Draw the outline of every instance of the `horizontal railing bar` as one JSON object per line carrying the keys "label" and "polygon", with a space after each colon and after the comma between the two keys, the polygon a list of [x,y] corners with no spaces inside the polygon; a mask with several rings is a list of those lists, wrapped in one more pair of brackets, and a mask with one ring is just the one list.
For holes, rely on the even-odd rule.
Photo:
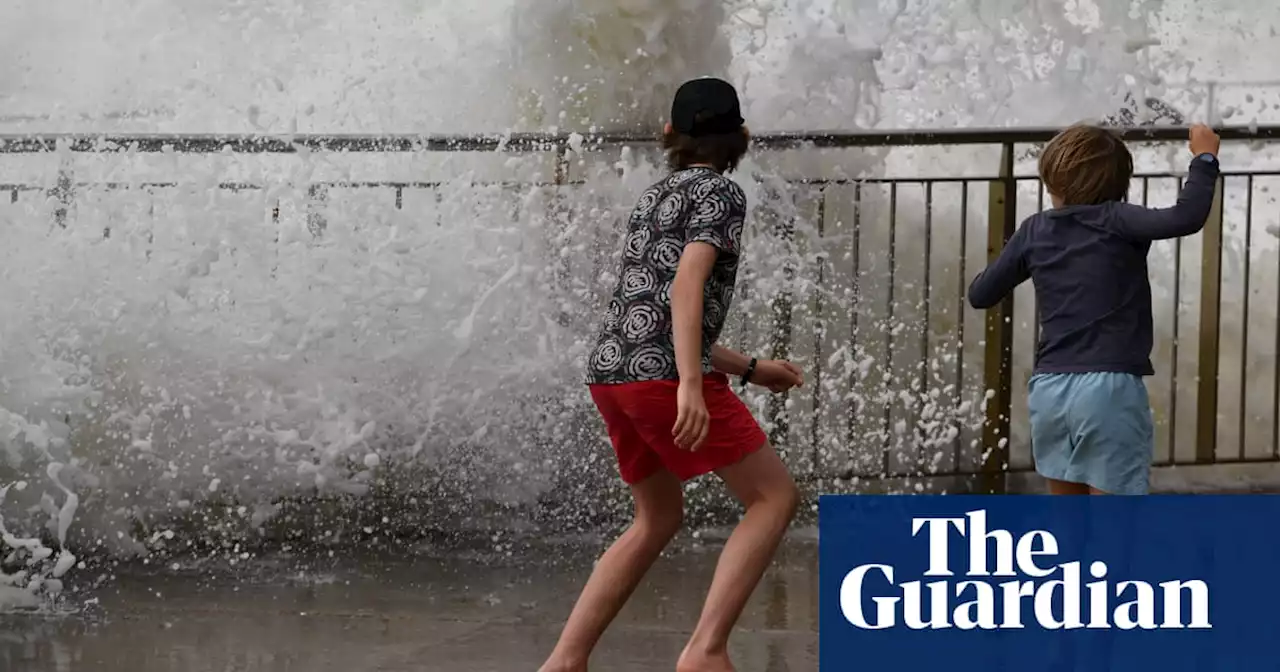
{"label": "horizontal railing bar", "polygon": [[[308,183],[333,188],[417,188],[424,189],[445,187],[455,183],[442,181],[347,181],[318,182]],[[587,183],[582,180],[576,180],[559,183],[547,180],[532,180],[528,181],[510,180],[499,180],[495,181],[473,181],[469,183],[479,186],[528,187],[582,186]]]}
{"label": "horizontal railing bar", "polygon": [[[0,153],[54,152],[61,145],[72,152],[102,152],[111,151],[205,153],[292,153],[312,151],[385,152],[549,151],[575,146],[587,150],[626,144],[654,144],[660,140],[655,135],[640,133],[605,133],[582,135],[535,133],[514,133],[503,135],[419,135],[299,134],[287,136],[220,134],[0,134]],[[952,129],[919,129],[765,133],[754,137],[754,145],[767,149],[1000,144],[1008,143],[1025,144],[1046,142],[1059,132],[1061,128],[960,128]],[[1187,127],[1152,126],[1112,129],[1128,141],[1175,141],[1187,138]],[[1280,126],[1234,126],[1217,129],[1223,140],[1245,141],[1280,137]]]}
{"label": "horizontal railing bar", "polygon": [[[852,480],[856,478],[862,480],[890,478],[938,478],[969,477],[977,475],[978,466],[974,466],[973,470],[953,469],[938,471],[930,471],[906,472],[897,470],[886,473],[850,470],[837,471],[821,474],[806,474],[803,481],[828,480]],[[1280,463],[1280,458],[1267,455],[1254,457],[1220,457],[1211,464],[1219,465],[1234,464],[1259,464]],[[1202,463],[1183,460],[1157,460],[1152,463],[1153,467],[1195,466]],[[1029,473],[1034,471],[1034,465],[1011,465],[1003,471],[1012,474]]]}
{"label": "horizontal railing bar", "polygon": [[[1221,177],[1257,177],[1280,176],[1280,169],[1263,169],[1261,170],[1223,170],[1219,173]],[[1150,173],[1135,173],[1132,178],[1139,179],[1143,178],[1158,179],[1179,179],[1187,177],[1186,173],[1164,172],[1154,172]],[[1030,176],[1028,177],[1020,177],[1019,180],[1039,180],[1038,176]]]}
{"label": "horizontal railing bar", "polygon": [[[913,472],[893,471],[886,474],[877,472],[848,470],[819,474],[808,474],[808,480],[851,480],[855,478],[861,479],[927,477],[932,478],[959,477],[976,475],[976,466],[973,470],[951,469],[943,471],[925,471]],[[1264,464],[1280,462],[1280,458],[1266,455],[1253,457],[1222,457],[1215,460],[1212,464]],[[1194,466],[1201,463],[1184,460],[1157,460],[1152,463],[1152,467]],[[1011,466],[1004,470],[1008,473],[1027,473],[1035,470],[1032,465]]]}
{"label": "horizontal railing bar", "polygon": [[[806,484],[823,481],[873,481],[891,479],[923,479],[970,478],[977,475],[976,466],[974,470],[952,469],[941,471],[923,471],[911,473],[898,471],[888,473],[848,470],[819,473],[808,472],[795,475],[795,481]],[[1267,464],[1280,463],[1280,458],[1268,456],[1242,458],[1226,457],[1215,460],[1211,465]],[[1206,465],[1189,461],[1180,461],[1159,460],[1152,463],[1152,468],[1174,468]],[[1004,472],[1011,475],[1035,473],[1034,465],[1010,465]]]}
{"label": "horizontal railing bar", "polygon": [[[82,113],[64,116],[57,121],[64,121],[71,120],[83,122],[113,121],[147,119],[161,117],[172,119],[173,115],[173,110],[165,108],[154,108],[112,112],[93,115]],[[49,121],[54,121],[54,118],[46,114],[0,114],[0,123],[15,123]]]}
{"label": "horizontal railing bar", "polygon": [[[953,469],[934,471],[905,472],[898,470],[887,472],[860,471],[848,469],[841,471],[834,471],[823,473],[803,473],[795,475],[795,479],[799,482],[830,481],[873,480],[914,478],[925,479],[958,478],[970,478],[979,474],[980,465],[975,465],[973,470]],[[1019,465],[1006,468],[1003,473],[1016,474],[1034,471],[1033,467]]]}
{"label": "horizontal railing bar", "polygon": [[[1001,178],[989,175],[960,177],[879,177],[857,178],[780,178],[783,183],[805,186],[845,186],[861,184],[949,184],[990,182]],[[452,184],[447,181],[398,181],[376,180],[372,181],[317,181],[305,183],[309,186],[333,188],[414,188],[423,189],[438,188]],[[133,188],[173,188],[188,184],[200,184],[195,181],[185,183],[171,181],[113,182],[79,182],[72,184],[76,188],[128,189]],[[548,180],[532,181],[504,180],[500,181],[474,181],[477,186],[536,187],[581,186],[587,183],[582,180],[573,180],[559,184]],[[1280,169],[1222,171],[1222,177],[1280,177]],[[44,191],[48,186],[28,183],[0,183],[0,191]],[[225,182],[218,184],[218,188],[228,190],[250,190],[267,189],[266,185],[251,183]],[[1135,173],[1134,179],[1174,179],[1186,177],[1176,173]],[[1019,182],[1038,181],[1040,177],[1033,175],[1024,175],[1013,178]]]}
{"label": "horizontal railing bar", "polygon": [[[868,471],[846,470],[817,474],[806,474],[805,480],[842,480],[884,478],[902,478],[919,477],[938,478],[972,476],[976,474],[974,470],[954,469],[931,471],[926,470],[915,472],[893,471],[886,473]],[[1260,464],[1279,463],[1280,459],[1269,455],[1250,457],[1220,457],[1213,464]],[[1158,460],[1151,463],[1153,467],[1195,466],[1199,463],[1185,460]],[[1009,473],[1025,473],[1034,471],[1033,465],[1010,465],[1005,471]]]}
{"label": "horizontal railing bar", "polygon": [[860,184],[936,184],[989,181],[998,178],[985,176],[976,176],[972,177],[877,177],[855,178],[794,178],[784,177],[779,179],[785,183],[806,186],[844,186]]}
{"label": "horizontal railing bar", "polygon": [[[939,184],[973,182],[978,183],[1004,179],[995,175],[974,175],[968,176],[914,177],[823,178],[809,178],[787,177],[780,178],[783,183],[812,186],[842,186],[858,184]],[[1265,169],[1263,170],[1225,170],[1220,173],[1223,177],[1257,177],[1280,176],[1280,169]],[[1152,172],[1150,173],[1135,173],[1132,178],[1169,179],[1184,178],[1185,174],[1170,172]],[[1012,179],[1019,181],[1040,181],[1039,175],[1019,175]]]}
{"label": "horizontal railing bar", "polygon": [[[307,187],[344,188],[410,188],[427,189],[444,187],[452,183],[445,181],[316,181],[304,183]],[[77,182],[70,185],[76,188],[99,188],[114,190],[162,188],[174,188],[186,185],[199,185],[199,182],[150,181],[138,182]],[[558,184],[552,181],[477,181],[472,183],[479,186],[530,187],[583,186],[586,182],[579,180]],[[254,183],[224,182],[217,185],[219,189],[230,190],[257,190],[270,188],[266,185]],[[48,187],[32,184],[8,184],[0,183],[0,191],[42,191]]]}
{"label": "horizontal railing bar", "polygon": [[522,152],[555,150],[566,145],[569,139],[550,135],[530,135],[518,137],[484,136],[338,135],[305,135],[285,136],[122,134],[98,135],[64,134],[28,135],[0,134],[0,153],[32,153],[57,151],[60,145],[73,152],[153,152],[254,154],[284,154],[314,151],[333,151],[375,153],[421,152],[459,152],[509,150]]}
{"label": "horizontal railing bar", "polygon": [[[346,188],[412,188],[427,189],[447,186],[454,183],[444,181],[314,181],[304,183],[307,187]],[[158,188],[171,188],[201,184],[198,182],[151,181],[139,182],[86,182],[71,183],[76,188],[135,189]],[[587,183],[581,179],[558,184],[552,181],[542,181],[475,181],[471,183],[480,186],[529,187],[582,186]],[[217,185],[219,189],[234,190],[267,189],[267,185],[252,183],[224,182]],[[16,190],[23,191],[46,191],[46,186],[31,184],[0,183],[0,191]]]}
{"label": "horizontal railing bar", "polygon": [[1188,459],[1168,460],[1164,460],[1153,462],[1153,466],[1159,467],[1164,466],[1202,466],[1208,464],[1220,465],[1227,464],[1261,464],[1276,463],[1280,462],[1280,458],[1270,455],[1263,455],[1261,456],[1249,456],[1241,457],[1237,456],[1217,457],[1211,463],[1201,462],[1196,462],[1194,458]]}

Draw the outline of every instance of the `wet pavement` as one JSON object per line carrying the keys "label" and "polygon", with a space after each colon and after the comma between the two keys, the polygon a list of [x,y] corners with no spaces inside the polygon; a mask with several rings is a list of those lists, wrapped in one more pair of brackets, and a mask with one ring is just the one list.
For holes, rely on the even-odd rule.
{"label": "wet pavement", "polygon": [[[536,670],[551,647],[589,571],[595,547],[543,547],[512,551],[512,556],[438,550],[394,559],[274,558],[256,560],[234,572],[184,567],[157,573],[140,566],[123,569],[92,595],[99,603],[76,616],[0,616],[0,672],[339,672],[433,670],[464,672]],[[603,641],[592,661],[592,669],[621,672],[671,670],[696,619],[719,552],[719,542],[699,543],[686,539],[681,548],[661,559]],[[789,540],[750,603],[732,643],[732,655],[742,672],[779,672],[817,669],[817,545],[802,532]]]}

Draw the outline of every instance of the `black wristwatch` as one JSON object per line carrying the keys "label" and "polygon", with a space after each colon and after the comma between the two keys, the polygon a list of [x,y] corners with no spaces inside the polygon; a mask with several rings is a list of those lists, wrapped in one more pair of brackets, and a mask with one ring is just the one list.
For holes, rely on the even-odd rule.
{"label": "black wristwatch", "polygon": [[750,361],[748,366],[741,378],[741,385],[745,388],[750,382],[751,377],[756,369],[758,362],[757,358],[752,358]]}

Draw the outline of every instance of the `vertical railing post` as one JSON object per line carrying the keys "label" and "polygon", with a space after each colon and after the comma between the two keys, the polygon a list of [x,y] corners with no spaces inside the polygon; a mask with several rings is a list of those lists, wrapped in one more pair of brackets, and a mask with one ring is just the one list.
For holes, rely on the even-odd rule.
{"label": "vertical railing post", "polygon": [[272,251],[273,249],[272,266],[270,272],[270,277],[274,280],[278,277],[278,273],[280,252],[280,216],[281,216],[279,199],[277,198],[271,210],[271,223],[273,238]]}
{"label": "vertical railing post", "polygon": [[1197,421],[1195,451],[1195,462],[1200,463],[1211,463],[1215,460],[1219,403],[1219,355],[1222,279],[1222,230],[1224,221],[1223,194],[1225,182],[1219,177],[1212,207],[1204,228],[1201,273],[1199,356],[1197,379],[1198,390],[1196,408]]}
{"label": "vertical railing post", "polygon": [[816,283],[813,290],[813,340],[814,354],[812,367],[813,415],[810,433],[811,455],[810,473],[818,475],[821,462],[822,433],[820,431],[825,414],[823,388],[823,347],[826,336],[825,306],[823,292],[828,291],[825,275],[826,258],[825,223],[827,207],[827,191],[824,185],[818,189],[818,207],[815,246],[818,250],[813,256],[816,266]]}
{"label": "vertical railing post", "polygon": [[565,185],[567,181],[570,164],[569,157],[570,147],[566,146],[557,146],[555,150],[556,153],[553,179],[554,183],[557,188]]}
{"label": "vertical railing post", "polygon": [[861,301],[862,212],[863,204],[863,182],[854,182],[854,206],[852,214],[851,248],[848,257],[851,261],[851,291],[849,295],[849,339],[846,345],[850,364],[848,374],[849,404],[846,412],[845,443],[852,454],[853,446],[858,445],[858,426],[863,407],[860,397],[857,393],[857,387],[861,381],[859,377],[859,368],[856,364],[858,353]]}
{"label": "vertical railing post", "polygon": [[[770,200],[776,204],[773,214],[776,218],[774,230],[784,249],[782,275],[784,285],[772,301],[773,328],[770,345],[770,357],[777,360],[789,360],[793,331],[793,287],[797,269],[794,261],[796,220],[794,212],[785,212],[780,200],[790,194],[781,190],[772,190],[773,194]],[[781,450],[790,431],[790,425],[786,407],[789,393],[769,396],[769,416],[771,423],[770,442]]]}
{"label": "vertical railing post", "polygon": [[307,216],[306,214],[307,227],[312,236],[318,238],[323,234],[327,227],[327,219],[324,211],[328,201],[328,187],[321,184],[311,184],[308,189]]}
{"label": "vertical railing post", "polygon": [[70,163],[70,159],[64,155],[60,162],[55,184],[48,192],[48,196],[57,201],[53,212],[54,222],[59,228],[66,228],[69,212],[75,199],[75,187],[73,173]]}
{"label": "vertical railing post", "polygon": [[[984,371],[984,390],[994,394],[987,402],[983,436],[984,459],[978,476],[977,491],[982,494],[1001,494],[1005,493],[1009,450],[1010,418],[1012,402],[1012,323],[1014,300],[1010,294],[998,306],[986,312]],[[990,183],[988,214],[988,261],[994,261],[1016,229],[1016,180],[1014,176],[1014,143],[1003,143],[1001,151],[1001,164],[998,178]]]}
{"label": "vertical railing post", "polygon": [[555,257],[549,261],[553,264],[553,279],[556,295],[561,298],[556,315],[558,324],[568,327],[572,324],[573,316],[567,309],[566,295],[571,292],[569,260],[560,252],[566,244],[565,235],[568,224],[568,206],[563,192],[569,180],[571,146],[567,144],[558,144],[554,147],[555,157],[553,180],[553,193],[548,203],[547,213],[548,251]]}

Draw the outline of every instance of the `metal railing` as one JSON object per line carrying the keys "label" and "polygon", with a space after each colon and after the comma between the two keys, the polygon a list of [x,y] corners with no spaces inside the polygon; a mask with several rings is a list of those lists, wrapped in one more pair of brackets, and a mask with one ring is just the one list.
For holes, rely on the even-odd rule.
{"label": "metal railing", "polygon": [[[963,293],[975,268],[966,265],[963,250],[968,243],[970,190],[985,188],[987,198],[985,239],[987,260],[999,253],[1025,213],[1019,213],[1019,187],[1038,178],[1015,174],[1018,146],[1048,142],[1059,128],[778,133],[755,136],[753,146],[765,151],[900,147],[983,145],[999,147],[999,165],[993,174],[963,177],[817,179],[796,177],[785,182],[817,193],[817,236],[822,237],[830,219],[832,189],[854,189],[851,238],[854,285],[865,273],[857,260],[866,253],[862,239],[865,192],[877,185],[888,188],[887,311],[894,318],[899,191],[916,184],[924,193],[924,335],[919,344],[922,359],[930,355],[929,324],[934,309],[945,304],[961,345],[954,372],[955,386],[963,387],[965,368],[963,345],[974,335],[965,328]],[[1247,316],[1242,344],[1238,451],[1222,456],[1219,443],[1220,416],[1224,193],[1228,180],[1246,180],[1244,311],[1248,316],[1255,180],[1280,176],[1280,171],[1224,171],[1210,219],[1200,238],[1198,329],[1194,375],[1195,399],[1193,456],[1189,461],[1177,457],[1178,431],[1183,429],[1178,381],[1188,373],[1178,369],[1187,349],[1179,343],[1183,298],[1183,241],[1173,243],[1174,264],[1172,364],[1165,429],[1169,453],[1163,464],[1280,460],[1280,324],[1276,329],[1275,397],[1271,405],[1272,449],[1251,457],[1246,449],[1245,380],[1249,363]],[[572,184],[568,154],[658,142],[656,137],[631,134],[569,135],[509,134],[489,136],[424,136],[300,135],[284,137],[225,135],[0,136],[0,155],[48,153],[127,153],[252,154],[452,152],[544,152],[556,156],[554,176],[547,182],[513,181],[510,186],[562,186]],[[969,477],[976,492],[1004,492],[1007,472],[1030,468],[1029,458],[1018,464],[1010,458],[1015,401],[1015,341],[1020,336],[1038,340],[1038,325],[1033,318],[1026,327],[1015,326],[1015,297],[986,312],[981,337],[982,385],[993,397],[987,402],[981,440],[984,449],[974,465],[963,465],[961,438],[956,438],[951,469],[927,469],[928,474]],[[956,185],[961,200],[959,290],[956,296],[935,296],[930,272],[933,255],[934,192],[943,185]],[[860,470],[826,460],[819,449],[818,412],[825,407],[823,385],[815,384],[812,401],[815,417],[809,429],[811,479],[919,475],[918,463],[894,470],[887,447],[876,468]],[[16,203],[22,191],[44,191],[59,204],[53,215],[65,227],[67,210],[81,188],[175,187],[178,182],[112,183],[78,182],[65,159],[53,186],[27,183],[0,184]],[[396,209],[402,207],[404,190],[439,187],[434,181],[334,181],[312,181],[308,190],[310,204],[322,204],[332,187],[394,189]],[[795,296],[784,295],[773,298],[772,355],[787,356],[801,335],[792,324]],[[1185,128],[1142,127],[1116,130],[1129,142],[1184,142]],[[1280,137],[1280,126],[1219,129],[1224,141],[1274,141]],[[834,321],[819,295],[810,309],[819,332]],[[1137,175],[1146,205],[1153,181],[1179,179],[1176,174],[1148,173]],[[774,431],[795,440],[794,427],[777,404]],[[819,254],[811,271],[821,286],[833,269],[829,259]],[[811,356],[819,379],[823,376],[823,339],[815,335]],[[868,409],[847,408],[847,440],[855,441],[854,421]],[[265,185],[247,182],[224,182],[218,186],[231,190],[263,189]],[[860,308],[856,303],[847,316],[851,337],[857,337]],[[312,231],[325,227],[318,208],[307,216]],[[899,344],[888,334],[885,355],[891,359]],[[1036,207],[1044,208],[1043,185],[1036,195]],[[889,426],[892,412],[886,406],[883,421]],[[1275,308],[1280,314],[1280,289]],[[793,275],[803,269],[785,269]]]}

